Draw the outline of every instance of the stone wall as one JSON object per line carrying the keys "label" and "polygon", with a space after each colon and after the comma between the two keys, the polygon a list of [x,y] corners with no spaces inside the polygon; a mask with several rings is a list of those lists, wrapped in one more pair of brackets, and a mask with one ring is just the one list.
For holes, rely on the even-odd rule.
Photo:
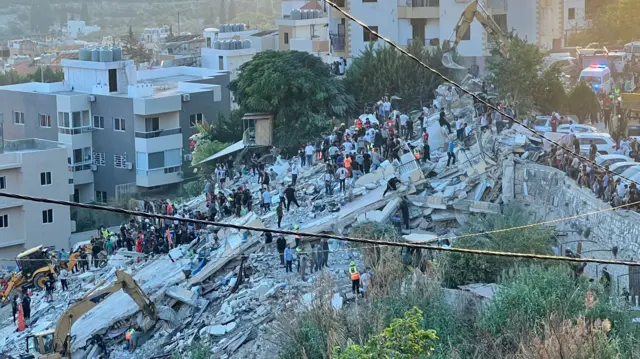
{"label": "stone wall", "polygon": [[[576,183],[559,170],[551,167],[530,163],[515,162],[515,178],[513,182],[515,198],[521,200],[541,216],[537,221],[552,221],[567,217],[573,218],[547,224],[559,231],[562,248],[569,248],[575,251],[579,239],[583,244],[583,257],[637,261],[640,256],[640,217],[638,213],[625,210],[612,210],[610,205],[597,198],[590,189],[578,187]],[[628,270],[627,266],[606,266],[611,275],[614,287],[619,291],[629,286]],[[585,272],[593,277],[599,277],[602,271],[603,265],[589,264]],[[618,246],[618,255],[614,257],[611,250],[614,246]]]}

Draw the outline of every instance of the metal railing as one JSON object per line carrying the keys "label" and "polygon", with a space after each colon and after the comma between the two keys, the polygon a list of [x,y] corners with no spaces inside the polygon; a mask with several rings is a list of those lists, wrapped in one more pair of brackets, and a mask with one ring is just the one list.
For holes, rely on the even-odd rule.
{"label": "metal railing", "polygon": [[439,7],[440,5],[440,0],[407,0],[406,2],[406,6],[409,7]]}
{"label": "metal railing", "polygon": [[343,34],[330,34],[330,38],[331,48],[332,51],[344,51],[346,42],[345,41],[345,35]]}
{"label": "metal railing", "polygon": [[172,129],[161,129],[156,131],[146,132],[135,132],[135,137],[138,138],[148,139],[172,135],[181,133],[181,128],[174,128]]}

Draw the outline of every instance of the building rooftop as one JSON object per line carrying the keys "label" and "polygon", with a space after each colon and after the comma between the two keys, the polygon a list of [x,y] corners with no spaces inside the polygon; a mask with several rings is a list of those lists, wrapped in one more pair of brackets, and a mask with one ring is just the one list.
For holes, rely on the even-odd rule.
{"label": "building rooftop", "polygon": [[66,145],[58,142],[40,139],[32,138],[27,139],[15,140],[4,140],[4,153],[25,152],[30,152],[43,151],[61,148],[66,148]]}

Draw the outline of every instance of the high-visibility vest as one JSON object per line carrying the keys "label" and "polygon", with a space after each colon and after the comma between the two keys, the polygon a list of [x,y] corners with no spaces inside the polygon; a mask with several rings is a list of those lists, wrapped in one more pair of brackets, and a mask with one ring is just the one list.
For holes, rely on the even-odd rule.
{"label": "high-visibility vest", "polygon": [[351,276],[351,280],[356,280],[360,279],[360,275],[356,268],[357,267],[351,267],[350,270]]}
{"label": "high-visibility vest", "polygon": [[126,340],[130,340],[132,336],[132,334],[136,331],[133,329],[131,329],[127,331],[125,335]]}

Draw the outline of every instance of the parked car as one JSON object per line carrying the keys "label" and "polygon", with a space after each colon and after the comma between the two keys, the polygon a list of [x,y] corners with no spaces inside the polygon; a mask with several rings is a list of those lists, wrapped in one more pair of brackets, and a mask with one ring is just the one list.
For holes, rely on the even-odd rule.
{"label": "parked car", "polygon": [[[577,133],[600,133],[597,128],[596,128],[592,126],[580,124],[575,124],[574,127],[574,131]],[[557,132],[560,133],[571,133],[571,125],[568,124],[558,125]]]}
{"label": "parked car", "polygon": [[551,131],[550,120],[551,120],[551,116],[536,116],[534,126],[535,131],[538,133],[543,134],[547,132]]}
{"label": "parked car", "polygon": [[615,175],[619,175],[629,168],[638,166],[639,167],[640,167],[640,163],[636,162],[622,161],[624,162],[619,162],[609,165],[609,170],[615,174]]}
{"label": "parked car", "polygon": [[627,169],[617,176],[614,176],[614,180],[618,178],[632,179],[633,180],[637,182],[639,181],[634,180],[634,176],[635,177],[640,174],[640,166],[635,166]]}
{"label": "parked car", "polygon": [[598,165],[603,167],[610,166],[613,164],[621,162],[632,162],[634,161],[630,157],[619,154],[609,154],[605,155],[597,155],[595,161]]}
{"label": "parked car", "polygon": [[599,154],[614,154],[616,150],[616,146],[615,142],[609,134],[605,133],[578,133],[574,136],[576,136],[580,143],[580,150],[582,154],[588,155],[592,141],[596,146]]}

